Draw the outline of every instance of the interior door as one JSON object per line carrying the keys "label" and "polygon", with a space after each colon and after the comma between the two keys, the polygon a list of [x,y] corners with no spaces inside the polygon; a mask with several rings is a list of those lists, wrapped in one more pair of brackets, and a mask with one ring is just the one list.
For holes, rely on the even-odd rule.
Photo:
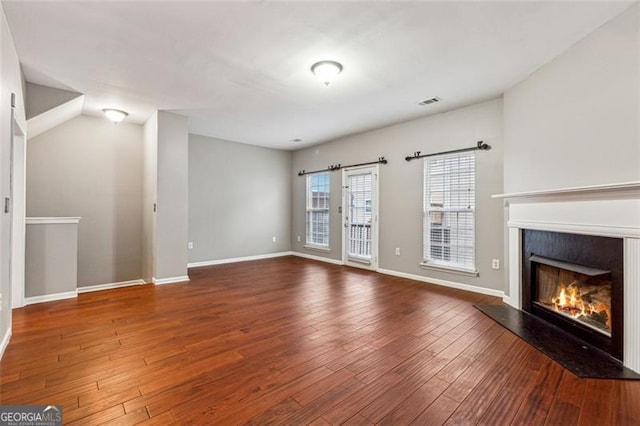
{"label": "interior door", "polygon": [[378,165],[343,170],[343,261],[344,265],[376,270],[378,261]]}

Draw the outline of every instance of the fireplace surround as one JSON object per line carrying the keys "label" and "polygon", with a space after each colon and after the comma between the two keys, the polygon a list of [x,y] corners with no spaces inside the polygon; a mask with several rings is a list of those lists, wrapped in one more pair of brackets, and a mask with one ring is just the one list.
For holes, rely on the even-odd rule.
{"label": "fireplace surround", "polygon": [[[622,361],[623,365],[631,370],[640,373],[640,308],[640,255],[640,181],[613,184],[586,186],[494,195],[493,198],[504,199],[508,217],[508,294],[504,298],[505,303],[519,310],[526,310],[531,302],[527,300],[524,288],[526,262],[532,261],[524,249],[528,231],[537,231],[584,236],[605,237],[617,240],[622,252],[622,276],[621,280],[622,308],[613,313],[612,323],[616,321],[614,315],[620,315],[621,332],[615,333],[622,343],[612,343],[614,356]],[[575,260],[567,262],[589,267],[590,262]],[[564,261],[568,260],[549,254],[539,256]],[[590,266],[610,272],[611,267]],[[618,344],[621,349],[615,349]]]}

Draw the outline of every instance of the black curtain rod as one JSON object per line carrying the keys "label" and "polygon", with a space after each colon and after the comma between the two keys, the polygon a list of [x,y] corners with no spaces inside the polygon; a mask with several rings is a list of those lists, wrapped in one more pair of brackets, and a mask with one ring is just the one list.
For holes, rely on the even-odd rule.
{"label": "black curtain rod", "polygon": [[468,148],[464,148],[460,149],[441,152],[437,153],[423,154],[421,156],[420,151],[414,152],[414,155],[405,157],[405,160],[409,162],[410,161],[422,158],[446,154],[458,153],[470,151],[481,150],[490,150],[491,146],[487,144],[482,141],[478,141],[476,146]]}
{"label": "black curtain rod", "polygon": [[356,164],[342,166],[341,164],[330,165],[325,169],[310,171],[302,170],[298,172],[298,176],[302,176],[304,175],[317,173],[327,171],[332,171],[339,170],[343,168],[357,167],[375,164],[386,164],[389,162],[383,157],[379,157],[377,161],[368,162]]}

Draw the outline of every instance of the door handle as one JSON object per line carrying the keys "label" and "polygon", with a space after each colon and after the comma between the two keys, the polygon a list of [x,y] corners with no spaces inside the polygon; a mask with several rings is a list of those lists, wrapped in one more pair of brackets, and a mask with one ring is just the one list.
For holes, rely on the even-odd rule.
{"label": "door handle", "polygon": [[10,211],[10,199],[9,197],[5,197],[4,202],[4,213],[9,213]]}

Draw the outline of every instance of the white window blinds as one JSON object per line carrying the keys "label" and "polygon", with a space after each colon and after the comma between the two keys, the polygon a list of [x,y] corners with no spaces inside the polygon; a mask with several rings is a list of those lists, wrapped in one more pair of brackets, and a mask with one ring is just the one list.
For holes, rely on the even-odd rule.
{"label": "white window blinds", "polygon": [[372,234],[371,228],[372,224],[372,195],[373,189],[372,182],[373,176],[371,172],[363,174],[348,175],[348,185],[346,189],[348,197],[349,208],[348,212],[349,228],[348,255],[357,257],[371,259]]}
{"label": "white window blinds", "polygon": [[306,231],[306,244],[324,247],[328,247],[329,243],[329,209],[330,181],[328,172],[307,175],[307,208]]}
{"label": "white window blinds", "polygon": [[472,151],[466,153],[441,155],[426,158],[424,164],[424,242],[423,247],[425,264],[475,271],[475,155]]}

